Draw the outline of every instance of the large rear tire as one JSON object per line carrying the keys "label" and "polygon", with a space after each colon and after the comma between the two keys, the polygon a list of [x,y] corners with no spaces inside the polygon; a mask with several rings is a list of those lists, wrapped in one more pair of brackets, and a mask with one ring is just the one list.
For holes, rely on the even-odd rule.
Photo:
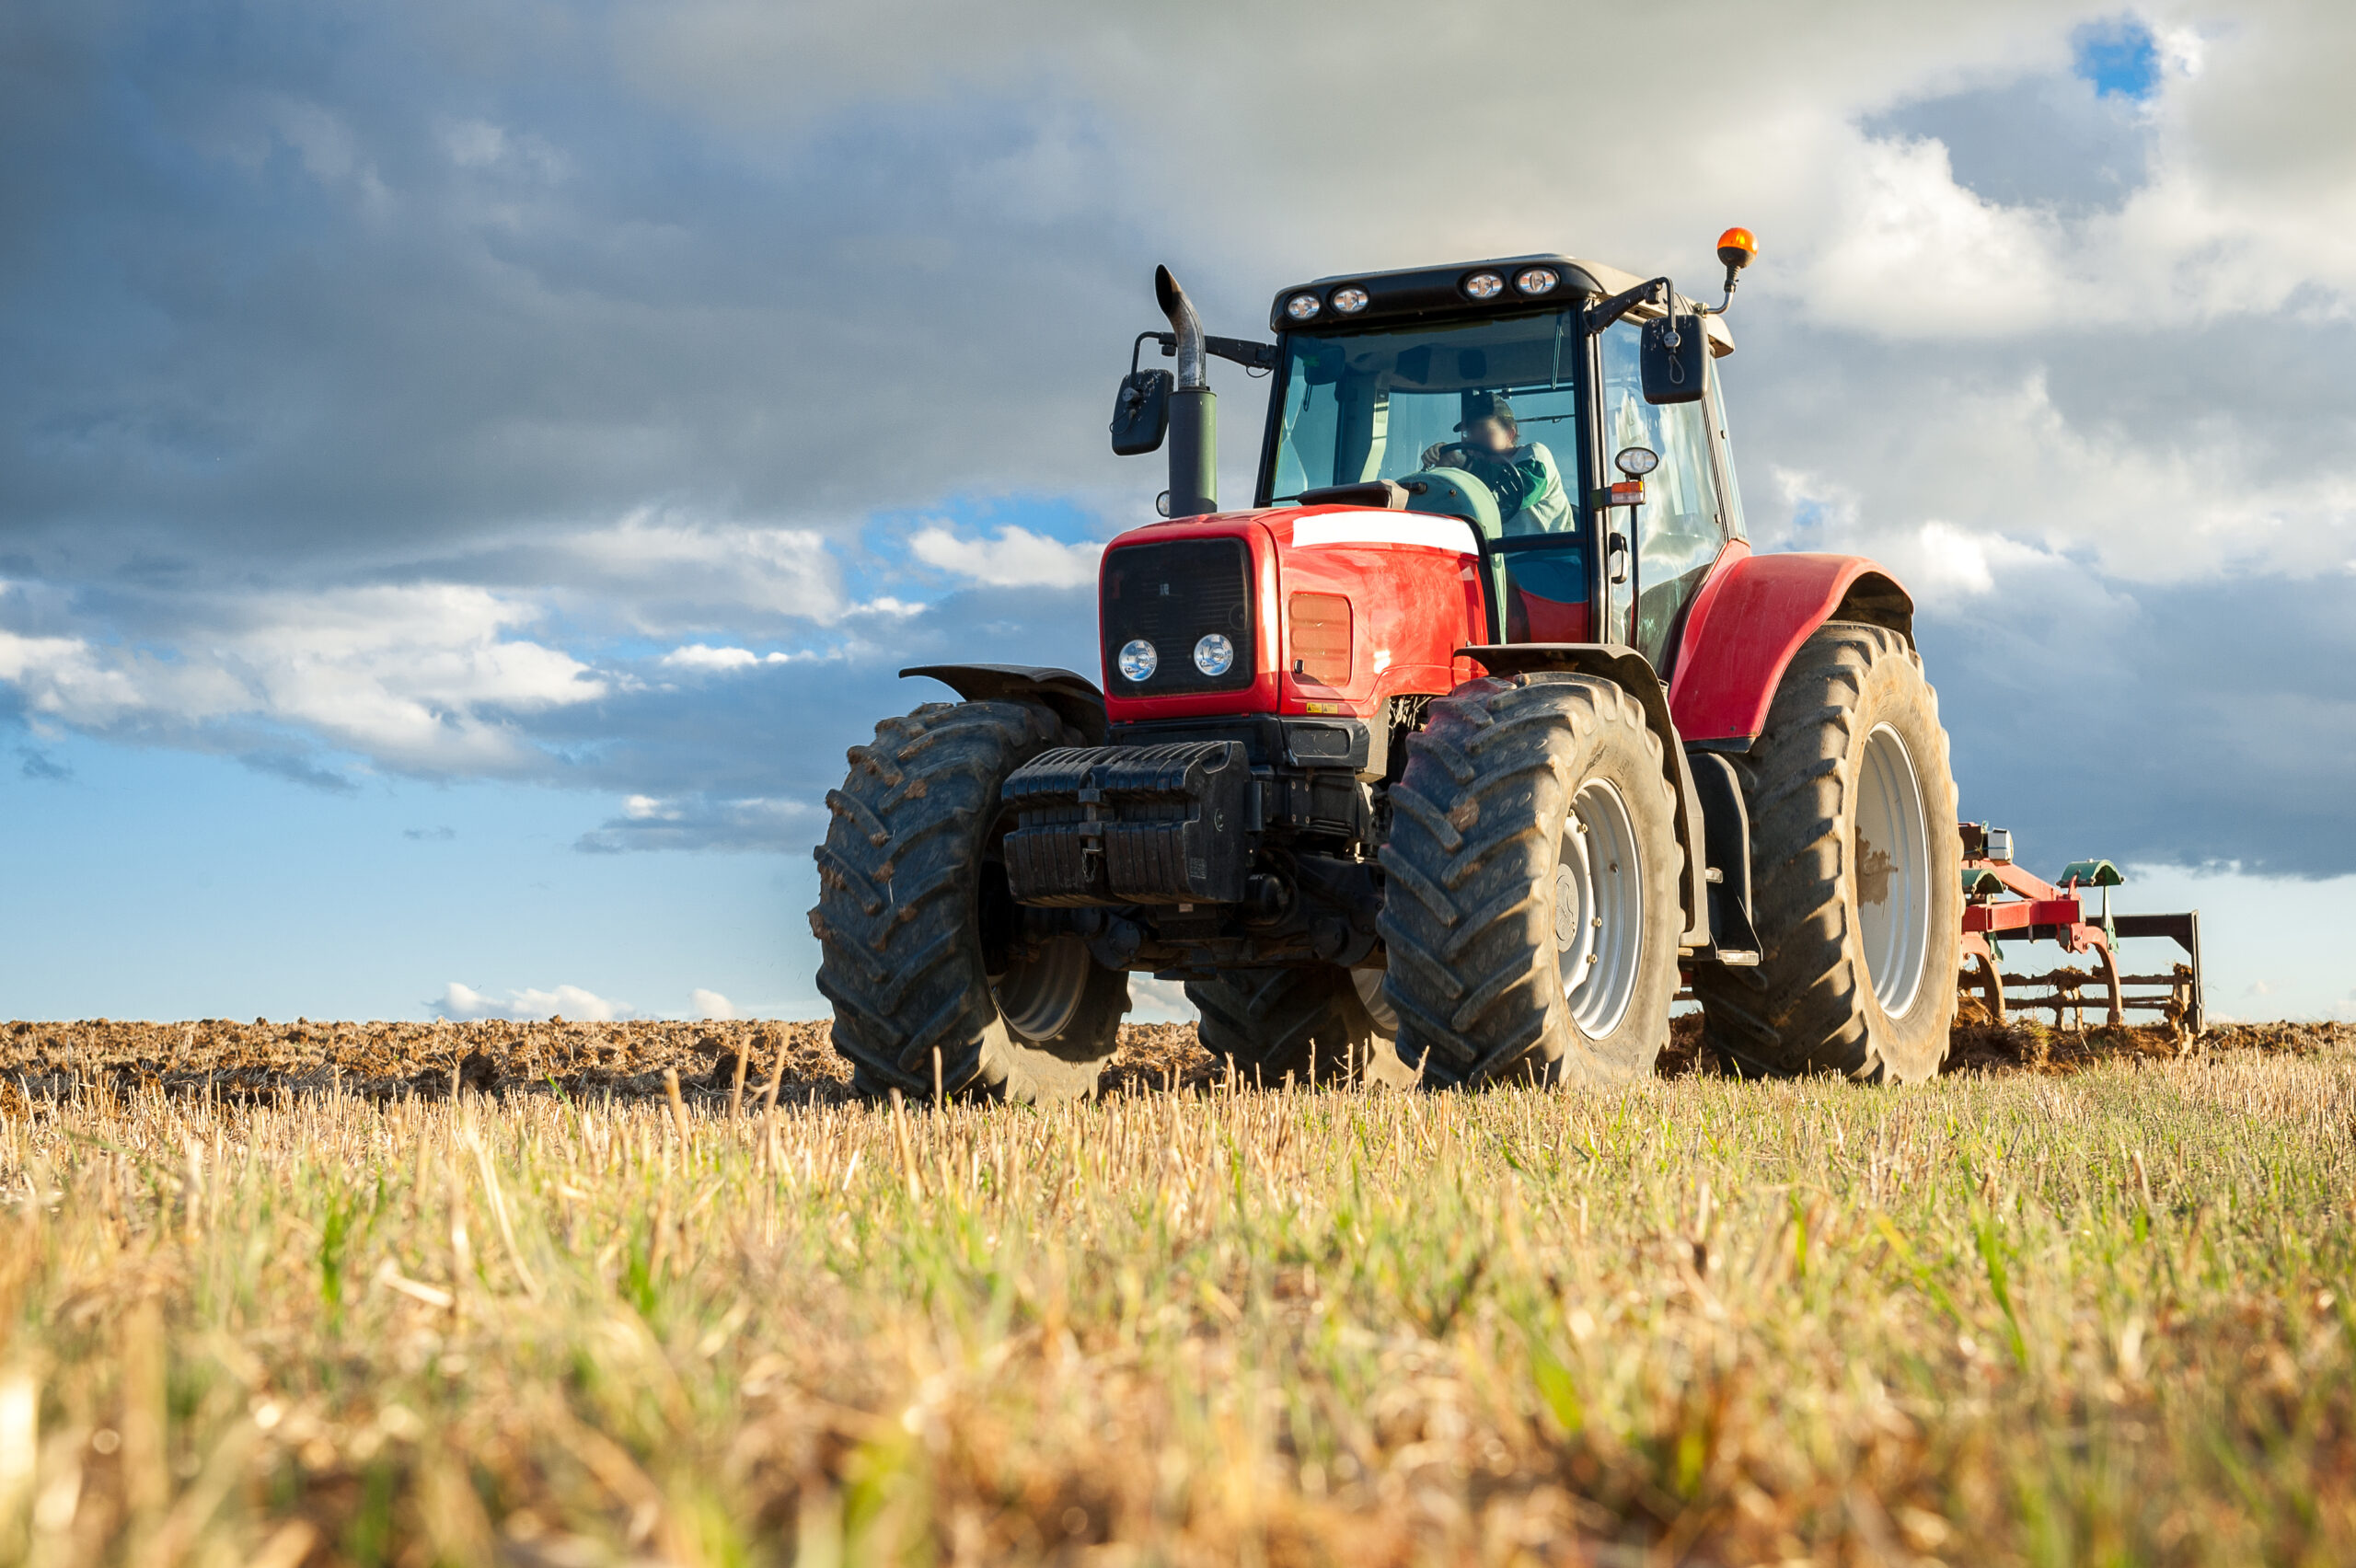
{"label": "large rear tire", "polygon": [[1381,854],[1388,886],[1380,928],[1389,952],[1385,994],[1399,1018],[1398,1055],[1435,1087],[1505,1079],[1611,1081],[1649,1074],[1665,1041],[1678,975],[1682,859],[1660,747],[1636,701],[1612,684],[1584,677],[1528,675],[1472,681],[1431,704],[1394,790],[1392,834]]}
{"label": "large rear tire", "polygon": [[1201,1013],[1197,1031],[1203,1048],[1216,1060],[1231,1059],[1240,1077],[1274,1088],[1288,1075],[1300,1082],[1348,1081],[1362,1076],[1372,1053],[1390,1050],[1396,1023],[1380,992],[1380,972],[1322,966],[1236,971],[1186,983],[1186,995]]}
{"label": "large rear tire", "polygon": [[826,841],[816,849],[821,895],[809,918],[823,949],[817,987],[835,1005],[834,1046],[852,1063],[854,1088],[866,1096],[933,1094],[937,1052],[940,1089],[950,1094],[980,1092],[1029,1101],[1068,1100],[1093,1093],[1128,1005],[1127,974],[1100,967],[1077,935],[1024,941],[1020,910],[1007,895],[1001,857],[1000,791],[1008,775],[1048,746],[1080,743],[1048,709],[1019,701],[931,704],[878,724],[873,744],[850,748],[848,779],[826,798],[832,816]]}
{"label": "large rear tire", "polygon": [[1948,743],[1917,652],[1896,631],[1836,621],[1816,631],[1786,667],[1758,743],[1736,763],[1751,820],[1755,925],[1762,944],[1757,968],[1699,967],[1693,984],[1706,1013],[1704,1041],[1740,1066],[1785,1073],[1833,1071],[1864,1080],[1919,1081],[1935,1074],[1946,1056],[1956,1007],[1960,952],[1960,852]]}

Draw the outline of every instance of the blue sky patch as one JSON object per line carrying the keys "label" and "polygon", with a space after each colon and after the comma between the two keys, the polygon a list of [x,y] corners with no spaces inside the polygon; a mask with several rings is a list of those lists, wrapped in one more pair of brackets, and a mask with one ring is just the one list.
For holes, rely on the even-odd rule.
{"label": "blue sky patch", "polygon": [[2146,23],[2131,16],[2086,25],[2075,30],[2072,37],[2073,75],[2092,85],[2100,97],[2120,97],[2141,102],[2156,92],[2159,75],[2159,59],[2155,38]]}

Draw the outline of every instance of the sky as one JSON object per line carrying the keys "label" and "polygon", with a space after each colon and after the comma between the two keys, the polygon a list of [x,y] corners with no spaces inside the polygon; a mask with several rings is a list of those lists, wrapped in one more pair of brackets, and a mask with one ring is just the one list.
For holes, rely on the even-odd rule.
{"label": "sky", "polygon": [[[1196,5],[1146,13],[1082,4],[318,3],[17,0],[0,15],[0,1013],[22,1017],[821,1016],[807,922],[824,795],[876,719],[946,693],[896,669],[952,658],[1094,667],[1091,582],[1103,541],[1150,517],[1161,465],[1109,455],[1108,406],[1166,261],[1219,333],[1260,338],[1280,285],[1338,271],[1559,250],[1706,290],[1721,227],[1758,233],[1724,370],[1746,512],[1761,547],[1865,553],[1909,583],[1969,816],[2010,826],[2031,870],[2097,854],[2130,867],[2120,909],[2201,907],[2218,1014],[2356,1017],[2356,120],[2343,106],[2356,14],[2327,4],[2053,5]],[[1247,500],[1263,386],[1218,363],[1224,494]],[[1138,1016],[1166,1016],[1173,988],[1144,982]]]}

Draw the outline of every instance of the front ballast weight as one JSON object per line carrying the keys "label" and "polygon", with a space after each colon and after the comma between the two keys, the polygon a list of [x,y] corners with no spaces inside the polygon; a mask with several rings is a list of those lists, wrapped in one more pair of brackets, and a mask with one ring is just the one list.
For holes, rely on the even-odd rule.
{"label": "front ballast weight", "polygon": [[[2073,861],[2055,882],[2048,882],[2015,864],[2011,833],[1977,823],[1961,823],[1964,905],[1961,990],[1977,1000],[1992,1022],[2005,1026],[2016,1011],[2051,1009],[2056,1029],[2072,1020],[2083,1030],[2089,1008],[2099,1009],[2105,1024],[2123,1025],[2130,1012],[2157,1013],[2161,1020],[2196,1036],[2206,1028],[2198,913],[2118,915],[2110,909],[2110,890],[2127,880],[2108,859]],[[2063,966],[2039,974],[2004,974],[2004,942],[2052,941],[2070,953],[2090,955],[2092,970]],[[2125,974],[2119,941],[2170,939],[2185,955],[2164,974]],[[2081,900],[2081,889],[2099,892],[2099,911],[2089,918]]]}

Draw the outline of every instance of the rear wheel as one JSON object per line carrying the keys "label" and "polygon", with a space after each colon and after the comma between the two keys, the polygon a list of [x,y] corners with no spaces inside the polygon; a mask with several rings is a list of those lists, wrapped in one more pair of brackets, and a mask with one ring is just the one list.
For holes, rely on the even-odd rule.
{"label": "rear wheel", "polygon": [[1098,966],[1080,937],[1025,933],[1023,910],[1009,897],[1000,854],[999,791],[1009,773],[1052,744],[1078,743],[1045,708],[1020,702],[931,704],[878,725],[873,744],[851,748],[846,784],[826,797],[833,820],[817,850],[821,895],[809,918],[823,950],[817,986],[835,1006],[834,1045],[852,1063],[854,1085],[863,1094],[931,1095],[937,1078],[945,1093],[987,1092],[1022,1100],[1067,1100],[1093,1092],[1128,1004],[1127,974]]}
{"label": "rear wheel", "polygon": [[1431,705],[1392,798],[1392,831],[1381,855],[1388,884],[1380,928],[1390,956],[1386,994],[1399,1019],[1398,1054],[1435,1085],[1511,1078],[1608,1080],[1648,1074],[1667,1036],[1682,918],[1678,885],[1683,864],[1660,747],[1636,702],[1612,684],[1578,677],[1526,676],[1472,681]]}
{"label": "rear wheel", "polygon": [[1738,1063],[1782,1072],[1834,1070],[1855,1078],[1914,1081],[1934,1075],[1947,1052],[1960,956],[1960,851],[1947,743],[1919,657],[1901,635],[1878,627],[1831,622],[1805,643],[1785,672],[1757,744],[1737,763],[1751,820],[1755,920],[1762,949],[1757,968],[1699,967],[1693,986],[1704,1007],[1706,1042]]}
{"label": "rear wheel", "polygon": [[1381,972],[1323,966],[1236,971],[1186,983],[1186,995],[1200,1011],[1199,1038],[1214,1059],[1231,1059],[1241,1076],[1274,1088],[1288,1075],[1301,1082],[1353,1079],[1363,1073],[1372,1052],[1389,1050],[1397,1021],[1380,995]]}

